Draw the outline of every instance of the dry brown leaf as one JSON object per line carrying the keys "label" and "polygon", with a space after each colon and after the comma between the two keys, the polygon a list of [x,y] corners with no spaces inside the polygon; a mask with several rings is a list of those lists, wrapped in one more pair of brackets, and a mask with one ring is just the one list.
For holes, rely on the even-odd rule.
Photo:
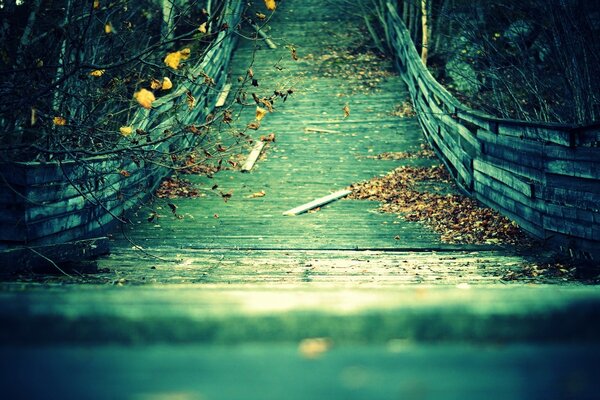
{"label": "dry brown leaf", "polygon": [[258,121],[254,121],[250,123],[247,126],[248,129],[257,130],[260,128],[260,122]]}
{"label": "dry brown leaf", "polygon": [[192,96],[191,92],[188,91],[186,94],[186,102],[188,106],[189,110],[191,110],[195,107],[196,101],[194,97]]}
{"label": "dry brown leaf", "polygon": [[275,142],[275,134],[273,133],[270,134],[265,136],[264,135],[260,136],[260,141],[267,142]]}
{"label": "dry brown leaf", "polygon": [[343,108],[344,114],[344,118],[346,118],[350,116],[350,109],[348,104],[346,104]]}
{"label": "dry brown leaf", "polygon": [[93,4],[93,8],[95,9],[99,9],[100,5],[100,1],[98,0],[94,0]]}
{"label": "dry brown leaf", "polygon": [[158,89],[162,87],[162,83],[158,80],[156,79],[152,79],[150,83],[150,87],[153,91],[154,90]]}
{"label": "dry brown leaf", "polygon": [[202,33],[207,33],[207,22],[202,23],[199,27],[198,30],[198,31]]}
{"label": "dry brown leaf", "polygon": [[256,15],[258,19],[262,20],[266,19],[266,15],[262,13],[258,12],[257,11]]}
{"label": "dry brown leaf", "polygon": [[109,22],[105,24],[104,29],[105,34],[109,34],[113,33],[113,27],[111,23]]}

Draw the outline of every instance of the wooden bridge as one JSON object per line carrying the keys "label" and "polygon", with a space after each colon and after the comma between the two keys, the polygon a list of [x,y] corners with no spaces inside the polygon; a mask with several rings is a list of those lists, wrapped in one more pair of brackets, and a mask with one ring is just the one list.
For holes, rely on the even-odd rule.
{"label": "wooden bridge", "polygon": [[[6,345],[0,349],[3,386],[10,392],[37,398],[51,390],[60,397],[117,398],[263,399],[390,398],[390,394],[412,398],[514,398],[588,398],[598,391],[597,373],[600,291],[559,274],[543,282],[557,285],[528,286],[536,276],[510,280],[511,273],[544,261],[511,245],[447,243],[428,226],[378,211],[379,202],[343,198],[301,215],[284,215],[285,211],[403,166],[429,167],[441,164],[439,159],[418,156],[426,141],[416,117],[400,110],[411,94],[389,60],[378,57],[360,47],[367,41],[356,20],[341,11],[345,1],[284,0],[260,30],[270,39],[241,39],[232,59],[230,104],[240,95],[238,78],[257,80],[243,101],[252,104],[252,91],[261,99],[277,91],[289,93],[285,102],[280,98],[260,122],[258,131],[244,129],[257,120],[255,107],[234,105],[232,132],[246,131],[253,140],[231,154],[231,166],[212,175],[179,175],[193,184],[169,199],[181,183],[163,189],[165,197],[130,213],[131,223],[111,237],[111,254],[99,260],[100,274],[73,280],[80,285],[64,285],[70,278],[56,277],[41,283],[3,283],[0,293],[0,337]],[[252,170],[243,174],[237,165],[262,136],[269,140]],[[433,193],[456,193],[460,190],[446,181],[419,187]],[[27,384],[33,365],[43,378],[44,388]],[[240,147],[225,132],[220,143],[224,153]],[[105,385],[90,393],[90,385],[104,376],[120,388]],[[418,155],[394,160],[377,155],[400,152]],[[463,369],[465,374],[447,374],[447,369]]]}

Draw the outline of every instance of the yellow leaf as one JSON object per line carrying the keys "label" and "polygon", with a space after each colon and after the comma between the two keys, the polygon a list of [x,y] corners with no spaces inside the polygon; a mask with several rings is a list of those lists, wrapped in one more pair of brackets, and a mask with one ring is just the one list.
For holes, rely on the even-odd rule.
{"label": "yellow leaf", "polygon": [[154,90],[158,89],[162,87],[162,82],[156,79],[152,79],[150,85],[151,89]]}
{"label": "yellow leaf", "polygon": [[90,72],[90,75],[96,77],[101,77],[105,72],[104,68],[99,70],[95,70]]}
{"label": "yellow leaf", "polygon": [[189,58],[191,51],[188,47],[183,49],[176,52],[168,53],[163,62],[169,67],[173,69],[178,69],[181,61]]}
{"label": "yellow leaf", "polygon": [[266,194],[267,193],[263,190],[260,191],[255,193],[254,193],[248,196],[248,198],[255,198],[264,197]]}
{"label": "yellow leaf", "polygon": [[164,77],[162,83],[161,89],[164,90],[168,90],[172,88],[173,86],[172,82],[171,81],[168,77]]}
{"label": "yellow leaf", "polygon": [[53,124],[57,126],[63,126],[67,124],[67,123],[66,119],[60,116],[55,116],[53,119]]}
{"label": "yellow leaf", "polygon": [[268,10],[273,11],[276,9],[276,5],[275,0],[264,0],[265,5]]}
{"label": "yellow leaf", "polygon": [[134,93],[134,97],[141,106],[147,109],[151,109],[152,107],[152,102],[155,101],[155,97],[153,93],[150,91],[146,89],[140,89],[138,92]]}
{"label": "yellow leaf", "polygon": [[129,126],[123,126],[119,128],[120,133],[124,136],[126,137],[132,134],[133,130],[133,128]]}
{"label": "yellow leaf", "polygon": [[262,20],[266,19],[266,15],[262,13],[258,12],[257,11],[256,15],[258,19]]}
{"label": "yellow leaf", "polygon": [[110,34],[113,33],[113,28],[111,23],[109,22],[105,24],[104,29],[104,30],[106,34]]}
{"label": "yellow leaf", "polygon": [[261,121],[267,113],[268,112],[266,109],[257,106],[256,109],[256,119],[257,121]]}
{"label": "yellow leaf", "polygon": [[35,108],[31,108],[30,122],[31,126],[34,126],[37,122],[37,111]]}
{"label": "yellow leaf", "polygon": [[344,118],[346,118],[350,116],[350,109],[347,103],[343,108],[344,114]]}
{"label": "yellow leaf", "polygon": [[202,33],[207,33],[207,22],[202,23],[199,27],[198,30],[199,31]]}
{"label": "yellow leaf", "polygon": [[96,9],[98,9],[100,6],[100,1],[98,0],[94,0],[93,4],[93,8]]}
{"label": "yellow leaf", "polygon": [[195,99],[189,91],[186,94],[186,100],[189,110],[191,110],[194,108],[196,100]]}

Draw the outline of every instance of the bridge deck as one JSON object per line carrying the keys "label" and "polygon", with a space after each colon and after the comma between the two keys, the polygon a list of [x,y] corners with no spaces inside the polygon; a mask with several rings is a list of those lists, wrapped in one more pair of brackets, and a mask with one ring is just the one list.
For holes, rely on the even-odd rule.
{"label": "bridge deck", "polygon": [[[251,68],[259,86],[248,86],[248,103],[252,103],[252,91],[259,97],[268,97],[276,90],[294,89],[286,102],[275,101],[275,111],[265,116],[258,131],[249,131],[255,139],[274,133],[276,141],[267,146],[252,172],[244,174],[237,170],[220,171],[210,179],[205,176],[183,175],[201,190],[202,197],[173,199],[182,220],[172,215],[165,201],[155,203],[141,209],[133,218],[134,224],[126,229],[127,240],[120,238],[113,243],[113,255],[101,262],[101,266],[118,271],[130,280],[137,280],[142,266],[158,268],[148,273],[144,268],[143,278],[163,282],[199,282],[306,281],[310,275],[319,275],[330,281],[400,283],[428,281],[453,284],[457,281],[495,283],[508,267],[524,261],[512,251],[490,246],[446,244],[438,234],[418,223],[404,221],[395,215],[376,212],[378,203],[344,199],[323,207],[317,212],[285,217],[284,211],[364,180],[383,174],[401,165],[428,166],[440,164],[437,159],[380,160],[373,156],[386,152],[416,152],[425,144],[416,117],[400,117],[393,113],[409,98],[401,77],[394,72],[390,61],[375,56],[363,49],[369,39],[359,29],[360,24],[331,4],[312,9],[303,2],[285,1],[264,28],[279,47],[271,50],[263,41],[242,40],[234,55],[231,78],[234,84]],[[241,131],[255,118],[255,107],[234,106],[234,115],[239,115],[230,130]],[[162,216],[148,223],[147,218],[152,209]],[[134,248],[131,242],[153,255],[149,257]],[[164,261],[176,261],[178,273],[172,275],[173,263]],[[299,60],[293,60],[291,47],[295,47]],[[228,101],[233,101],[237,89],[235,85]],[[220,193],[232,193],[226,203]],[[454,190],[439,183],[441,190]],[[342,110],[346,104],[349,108],[349,116]],[[222,142],[228,144],[226,131]],[[252,197],[262,191],[264,197]],[[345,263],[346,269],[334,269]],[[377,251],[363,254],[357,251]]]}

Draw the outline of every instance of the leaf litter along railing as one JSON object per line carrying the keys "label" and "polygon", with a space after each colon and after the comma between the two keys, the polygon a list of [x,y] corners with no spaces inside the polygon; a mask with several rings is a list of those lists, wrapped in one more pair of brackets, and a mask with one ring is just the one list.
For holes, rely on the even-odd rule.
{"label": "leaf litter along railing", "polygon": [[577,258],[600,260],[600,147],[600,124],[584,126],[534,122],[497,118],[469,108],[461,103],[435,80],[424,65],[395,6],[387,2],[387,41],[394,51],[396,65],[408,87],[419,121],[430,144],[447,167],[460,188],[469,195],[506,215],[535,237],[542,239]]}
{"label": "leaf litter along railing", "polygon": [[[0,178],[0,249],[17,245],[35,245],[58,244],[105,234],[120,220],[123,213],[148,197],[171,170],[167,165],[124,156],[117,151],[106,155],[68,159],[64,161],[36,162],[9,162],[2,164]],[[226,84],[228,67],[237,36],[233,33],[241,19],[243,2],[236,0],[228,0],[221,23],[230,28],[220,32],[200,63],[189,71],[190,76],[208,76],[215,82],[214,86],[191,83],[178,85],[174,91],[154,101],[151,109],[139,108],[128,124],[142,132],[156,132],[150,142],[143,150],[148,152],[169,154],[171,150],[187,146],[192,147],[201,139],[195,132],[164,138],[158,138],[166,127],[176,120],[178,124],[186,125],[203,121],[214,108],[222,87]],[[184,107],[185,112],[170,115],[170,111],[180,104],[186,104],[189,94],[199,101],[191,111]]]}

